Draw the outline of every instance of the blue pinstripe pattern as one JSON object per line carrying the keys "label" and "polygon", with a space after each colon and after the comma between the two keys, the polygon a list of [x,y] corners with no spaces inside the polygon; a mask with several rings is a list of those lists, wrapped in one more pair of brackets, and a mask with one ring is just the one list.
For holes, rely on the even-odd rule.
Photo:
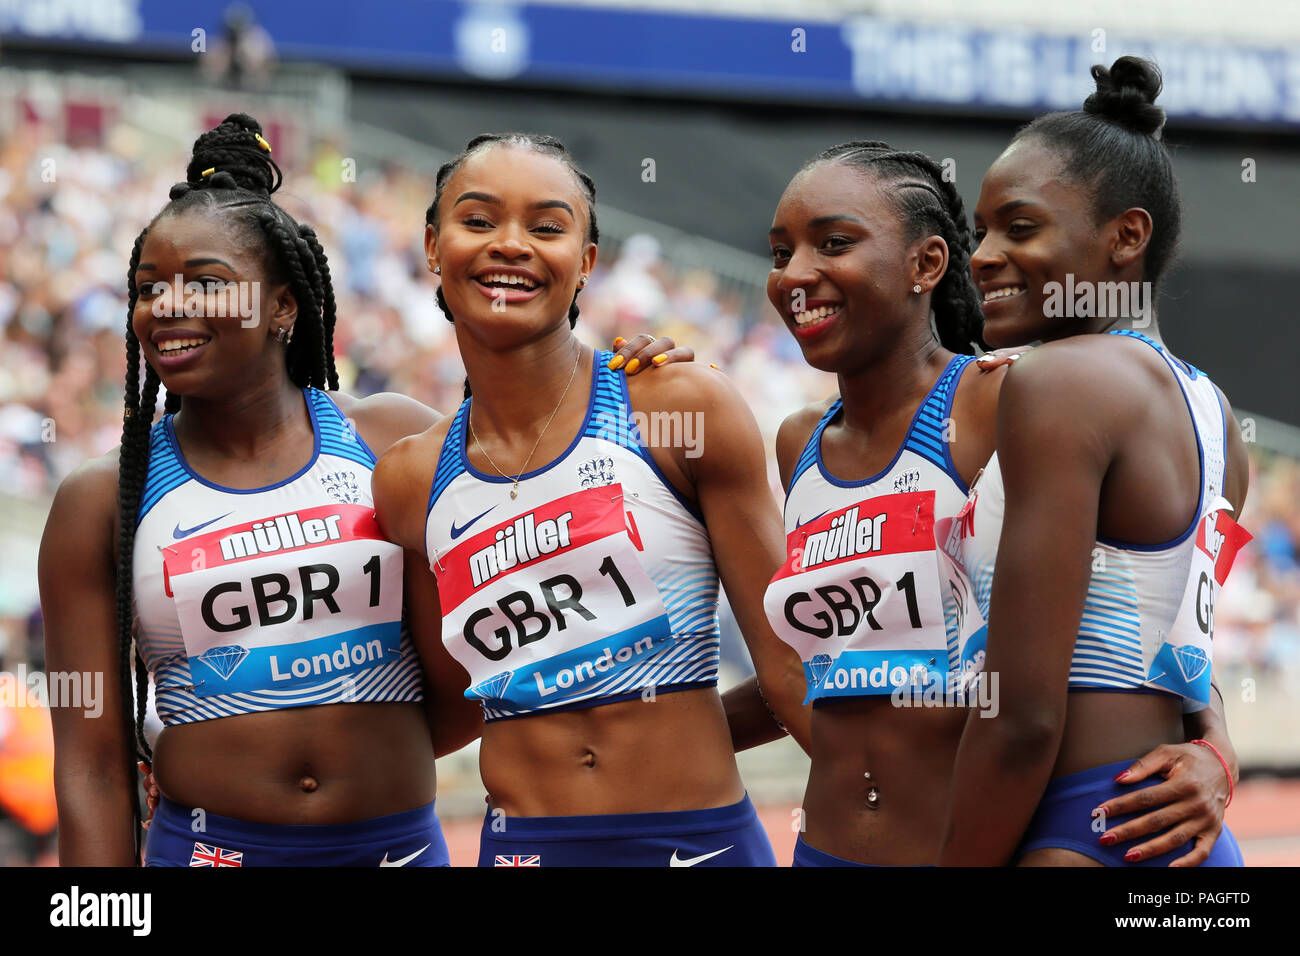
{"label": "blue pinstripe pattern", "polygon": [[310,387],[307,393],[315,411],[319,431],[320,453],[353,461],[373,470],[376,459],[352,426],[342,415],[330,399],[321,391]]}
{"label": "blue pinstripe pattern", "polygon": [[149,510],[168,493],[188,481],[189,477],[168,439],[165,421],[171,419],[170,414],[152,427],[150,434],[150,444],[146,478],[136,518],[137,528]]}
{"label": "blue pinstripe pattern", "polygon": [[949,417],[956,383],[966,366],[974,360],[974,356],[960,355],[951,361],[922,405],[904,442],[904,447],[925,458],[938,467],[950,470],[947,453],[947,443],[944,439],[944,422]]}
{"label": "blue pinstripe pattern", "polygon": [[441,451],[432,486],[426,514],[431,511],[434,503],[450,483],[459,475],[465,471],[466,459],[464,451],[466,426],[470,405],[468,400],[461,404],[450,426]]}
{"label": "blue pinstripe pattern", "polygon": [[829,423],[838,413],[842,406],[842,400],[837,398],[822,416],[805,446],[797,463],[790,481],[789,488],[793,489],[800,476],[817,462],[822,434]]}

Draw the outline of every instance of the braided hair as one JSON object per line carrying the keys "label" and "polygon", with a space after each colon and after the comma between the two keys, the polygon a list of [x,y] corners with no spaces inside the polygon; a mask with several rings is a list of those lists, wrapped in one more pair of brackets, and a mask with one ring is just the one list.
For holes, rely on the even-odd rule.
{"label": "braided hair", "polygon": [[[586,241],[598,245],[599,236],[595,208],[596,194],[594,182],[578,165],[562,141],[553,136],[515,132],[502,134],[482,134],[471,139],[461,153],[440,167],[436,177],[435,195],[426,212],[426,225],[433,226],[436,235],[439,228],[438,210],[447,182],[469,157],[492,147],[503,145],[527,149],[555,158],[566,166],[577,179],[587,204],[588,222]],[[440,286],[436,294],[437,301],[447,320],[455,323]],[[576,326],[579,311],[576,292],[568,313],[571,327]],[[466,381],[466,398],[470,394]]]}
{"label": "braided hair", "polygon": [[1097,89],[1086,98],[1081,110],[1050,113],[1037,118],[1018,132],[1012,142],[1036,137],[1061,159],[1064,179],[1084,186],[1093,202],[1094,222],[1099,224],[1130,208],[1141,207],[1151,216],[1153,228],[1145,253],[1143,279],[1155,285],[1174,256],[1181,228],[1182,208],[1170,153],[1162,138],[1166,112],[1154,103],[1162,88],[1162,75],[1154,62],[1139,57],[1125,56],[1118,58],[1109,69],[1099,63],[1090,69]]}
{"label": "braided hair", "polygon": [[980,297],[972,279],[969,262],[975,245],[962,200],[953,183],[946,178],[940,165],[924,152],[898,150],[880,141],[851,141],[827,149],[806,163],[801,171],[829,162],[851,165],[869,173],[891,188],[891,195],[910,242],[924,235],[939,235],[947,245],[949,257],[947,269],[930,297],[937,331],[942,346],[956,353],[971,354],[974,346],[983,347]]}
{"label": "braided hair", "polygon": [[[184,182],[171,187],[169,202],[152,221],[183,215],[196,209],[222,217],[239,241],[263,250],[268,277],[277,283],[287,282],[299,307],[292,337],[286,348],[286,373],[298,387],[339,388],[333,355],[333,333],[336,317],[335,300],[326,256],[311,226],[300,225],[269,198],[282,182],[282,174],[261,137],[261,127],[254,118],[238,112],[196,139]],[[119,676],[123,693],[123,721],[140,759],[153,759],[143,729],[148,687],[147,669],[134,635],[133,557],[139,506],[147,475],[151,430],[161,382],[155,369],[144,361],[144,381],[141,385],[141,346],[131,323],[139,296],[136,275],[148,227],[135,239],[127,275],[127,294],[125,403],[119,465],[116,607],[119,643]],[[180,409],[181,396],[168,393],[164,410],[172,414]],[[133,814],[138,825],[141,813],[131,785]],[[135,707],[126,691],[134,678]],[[132,764],[128,780],[135,780],[135,769]],[[139,846],[141,827],[134,827]]]}

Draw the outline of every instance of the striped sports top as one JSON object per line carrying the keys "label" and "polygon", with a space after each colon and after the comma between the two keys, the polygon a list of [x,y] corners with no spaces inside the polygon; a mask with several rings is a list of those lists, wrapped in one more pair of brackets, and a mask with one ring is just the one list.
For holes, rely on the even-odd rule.
{"label": "striped sports top", "polygon": [[[1226,418],[1215,387],[1205,374],[1181,362],[1151,338],[1127,329],[1108,333],[1129,336],[1149,345],[1163,357],[1179,385],[1192,418],[1200,459],[1199,504],[1191,522],[1179,536],[1162,544],[1140,545],[1099,537],[1093,550],[1091,575],[1071,662],[1068,685],[1072,689],[1175,694],[1184,698],[1186,710],[1199,709],[1209,701],[1212,656],[1213,604],[1237,549],[1251,537],[1230,518],[1231,506],[1222,496],[1226,474]],[[955,522],[941,543],[970,584],[967,619],[987,620],[995,563],[1005,510],[1005,492],[996,452],[972,491],[961,521]]]}
{"label": "striped sports top", "polygon": [[154,682],[157,711],[166,726],[253,712],[330,703],[422,700],[422,674],[402,624],[402,550],[381,537],[374,515],[370,480],[376,457],[326,393],[310,388],[303,391],[314,434],[312,459],[293,477],[261,489],[230,489],[196,475],[182,455],[169,414],[152,429],[147,474],[138,513],[133,559],[136,638]]}
{"label": "striped sports top", "polygon": [[708,533],[697,511],[671,487],[642,441],[649,428],[662,441],[665,427],[682,439],[693,423],[679,413],[640,413],[631,409],[625,376],[605,368],[611,353],[595,353],[588,406],[584,422],[567,450],[552,462],[520,476],[517,499],[510,495],[512,480],[478,471],[467,459],[467,425],[472,398],[460,405],[444,440],[430,492],[425,534],[429,564],[438,581],[445,645],[471,676],[465,697],[480,700],[489,720],[633,699],[649,687],[659,694],[715,684],[719,657],[718,582]]}
{"label": "striped sports top", "polygon": [[822,459],[822,432],[841,414],[842,402],[837,398],[817,424],[794,469],[784,509],[788,556],[766,590],[764,606],[775,632],[798,652],[805,665],[807,701],[892,694],[901,687],[949,689],[959,676],[983,666],[982,639],[958,643],[957,604],[934,541],[935,520],[957,514],[968,492],[951,459],[949,421],[957,385],[972,356],[954,356],[917,409],[895,458],[876,476],[850,482],[830,474]]}

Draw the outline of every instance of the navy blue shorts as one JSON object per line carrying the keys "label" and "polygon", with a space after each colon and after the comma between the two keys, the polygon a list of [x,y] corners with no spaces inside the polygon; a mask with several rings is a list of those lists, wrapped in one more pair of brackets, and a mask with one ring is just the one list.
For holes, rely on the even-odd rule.
{"label": "navy blue shorts", "polygon": [[[1124,853],[1151,837],[1141,838],[1110,846],[1101,845],[1097,841],[1104,831],[1096,828],[1090,812],[1105,801],[1140,788],[1156,785],[1164,781],[1159,775],[1130,785],[1118,784],[1112,779],[1133,762],[1125,761],[1097,767],[1055,779],[1050,782],[1016,852],[1016,860],[1037,848],[1061,848],[1075,851],[1109,866],[1163,866],[1192,851],[1194,844],[1190,841],[1174,851],[1134,863],[1124,861]],[[1244,865],[1240,850],[1231,832],[1225,825],[1203,866],[1235,867]],[[1107,828],[1119,825],[1141,814],[1129,814],[1109,818],[1106,823]]]}
{"label": "navy blue shorts", "polygon": [[224,866],[395,866],[426,867],[449,866],[449,856],[433,803],[405,812],[348,823],[328,825],[286,825],[253,823],[192,810],[162,798],[152,820],[146,841],[146,866],[181,867]]}
{"label": "navy blue shorts", "polygon": [[554,817],[509,817],[489,811],[483,823],[478,866],[776,866],[775,856],[765,831],[747,795],[739,802],[729,806],[694,811]]}
{"label": "navy blue shorts", "polygon": [[814,848],[808,844],[800,833],[797,841],[793,856],[792,866],[797,867],[871,867],[876,865],[850,861]]}

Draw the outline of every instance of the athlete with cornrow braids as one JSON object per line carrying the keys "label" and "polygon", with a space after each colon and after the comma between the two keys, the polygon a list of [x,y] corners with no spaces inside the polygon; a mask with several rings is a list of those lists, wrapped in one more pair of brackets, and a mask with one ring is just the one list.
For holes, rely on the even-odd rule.
{"label": "athlete with cornrow braids", "polygon": [[[806,163],[786,188],[773,217],[768,295],[813,367],[837,374],[840,394],[789,415],[777,434],[777,456],[786,498],[787,559],[768,587],[764,605],[775,630],[804,660],[808,700],[813,703],[811,765],[794,862],[796,866],[919,865],[935,863],[956,748],[968,711],[960,707],[921,707],[921,690],[943,693],[972,663],[978,647],[959,645],[952,617],[955,604],[941,571],[932,529],[937,518],[955,513],[993,445],[992,414],[1003,369],[980,374],[970,353],[980,341],[980,306],[968,269],[970,234],[961,198],[930,156],[864,140],[833,146]],[[899,707],[897,693],[917,686],[917,707]]]}
{"label": "athlete with cornrow braids", "polygon": [[[769,295],[814,367],[838,374],[840,395],[790,415],[778,434],[777,453],[786,496],[787,561],[770,584],[765,604],[776,631],[801,654],[814,707],[810,774],[794,864],[807,866],[922,865],[938,863],[963,727],[992,723],[1007,696],[991,683],[982,693],[971,680],[983,667],[985,631],[968,582],[941,547],[994,449],[999,394],[1011,360],[1005,353],[977,374],[967,353],[981,341],[981,301],[970,272],[973,239],[961,198],[933,158],[875,142],[854,142],[831,148],[806,164],[790,183],[774,217]],[[1211,799],[1219,780],[1201,772],[1212,758],[1201,746],[1176,744],[1154,749],[1141,763],[1152,768],[1184,759],[1182,780],[1139,804],[1156,812],[1129,822],[1115,837],[1127,840],[1189,823],[1212,842],[1223,815],[1191,813],[1188,797]],[[1229,747],[1219,712],[1210,710],[1189,731]],[[1033,337],[1004,336],[995,344],[1010,346]],[[1001,812],[997,804],[980,808],[989,817]],[[975,706],[994,719],[972,716]],[[964,826],[981,826],[968,814]]]}
{"label": "athlete with cornrow braids", "polygon": [[[50,668],[118,674],[106,684],[103,720],[64,707],[54,711],[61,862],[67,865],[136,865],[140,859],[135,753],[151,761],[163,796],[149,831],[145,863],[162,866],[307,865],[446,865],[447,853],[434,810],[435,758],[476,735],[478,716],[445,682],[451,661],[424,660],[424,674],[404,625],[402,551],[382,537],[374,518],[369,479],[378,456],[394,442],[436,423],[437,413],[405,397],[386,393],[359,400],[339,392],[333,356],[335,301],[327,258],[311,227],[296,222],[270,198],[282,177],[256,119],[236,113],[196,140],[186,179],[134,244],[128,272],[127,370],[121,447],[72,473],[56,495],[42,541],[39,572]],[[163,729],[151,754],[142,728],[150,672]],[[167,389],[166,417],[152,424],[161,386]],[[425,707],[440,704],[431,733]]]}

